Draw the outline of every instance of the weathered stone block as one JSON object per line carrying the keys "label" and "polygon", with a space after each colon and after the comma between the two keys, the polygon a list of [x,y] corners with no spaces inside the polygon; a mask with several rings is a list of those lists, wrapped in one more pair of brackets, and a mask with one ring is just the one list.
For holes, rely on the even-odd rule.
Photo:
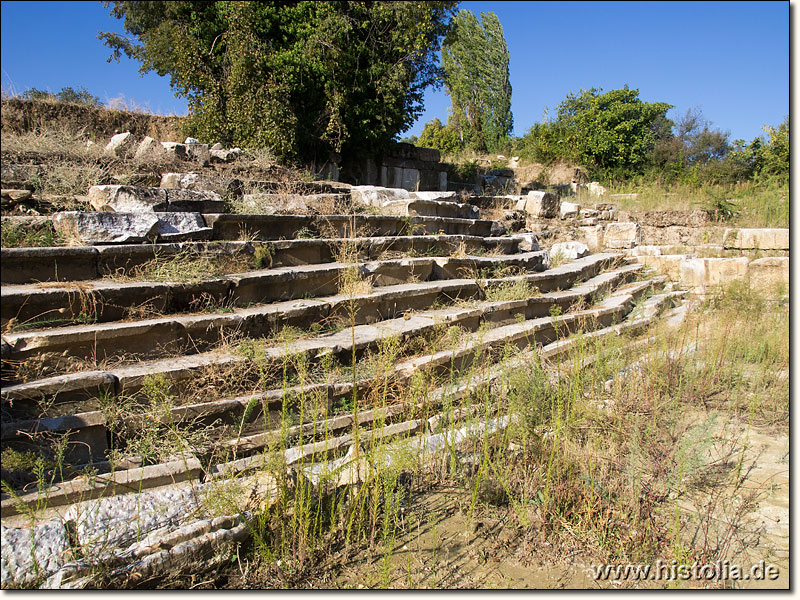
{"label": "weathered stone block", "polygon": [[113,185],[92,186],[89,190],[88,199],[90,204],[96,211],[108,211],[126,213],[164,211],[167,207],[167,192],[160,188]]}
{"label": "weathered stone block", "polygon": [[601,185],[597,182],[590,182],[587,186],[590,195],[595,196],[604,196],[607,194],[607,190]]}
{"label": "weathered stone block", "polygon": [[388,176],[389,178],[385,185],[386,187],[395,188],[402,188],[403,178],[403,168],[396,166],[394,167],[389,167],[388,172]]}
{"label": "weathered stone block", "polygon": [[662,256],[662,250],[660,246],[650,245],[644,245],[635,247],[632,252],[633,256]]}
{"label": "weathered stone block", "polygon": [[376,186],[354,186],[350,189],[351,199],[354,203],[359,203],[364,205],[381,207],[390,202],[401,200],[409,200],[411,197],[408,190],[401,188],[391,188]]}
{"label": "weathered stone block", "polygon": [[633,248],[641,243],[641,229],[638,223],[632,222],[624,222],[622,223],[610,223],[606,226],[603,238],[603,244],[606,248],[615,249],[620,249]]}
{"label": "weathered stone block", "polygon": [[239,155],[231,150],[221,149],[212,149],[208,151],[211,162],[226,163],[234,162]]}
{"label": "weathered stone block", "polygon": [[53,228],[67,239],[79,241],[86,244],[105,243],[133,243],[156,239],[158,228],[158,218],[154,212],[125,213],[117,212],[78,212],[71,211],[58,213],[53,216]]}
{"label": "weathered stone block", "polygon": [[565,202],[561,201],[559,212],[561,219],[576,218],[580,212],[581,206],[578,204],[570,202]]}
{"label": "weathered stone block", "polygon": [[377,186],[391,188],[399,188],[402,180],[402,168],[385,165],[380,165],[380,175]]}
{"label": "weathered stone block", "polygon": [[122,186],[118,185],[103,185],[90,188],[88,198],[92,207],[99,211],[126,212],[186,212],[223,212],[225,208],[225,201],[215,192],[202,190],[166,189],[151,187]]}
{"label": "weathered stone block", "polygon": [[173,238],[179,235],[184,236],[203,232],[207,232],[209,237],[213,229],[206,226],[205,222],[201,214],[194,212],[168,212],[157,214],[158,220],[156,232],[160,238],[168,239]]}
{"label": "weathered stone block", "polygon": [[161,142],[161,144],[164,149],[169,157],[173,159],[187,159],[187,154],[186,147],[184,144],[176,142]]}
{"label": "weathered stone block", "polygon": [[542,191],[530,191],[527,195],[522,197],[517,205],[517,210],[522,210],[528,213],[530,216],[542,218],[554,218],[558,215],[560,203],[557,195]]}
{"label": "weathered stone block", "polygon": [[516,234],[512,237],[519,240],[518,247],[518,252],[529,252],[538,251],[540,247],[538,241],[538,235],[531,233],[522,233],[520,234]]}
{"label": "weathered stone block", "polygon": [[167,153],[161,143],[151,137],[146,136],[139,144],[134,156],[135,160],[158,160],[164,158]]}
{"label": "weathered stone block", "polygon": [[28,189],[2,189],[1,195],[2,199],[2,205],[5,206],[20,202],[23,202],[30,199],[33,195],[33,191]]}
{"label": "weathered stone block", "polygon": [[439,171],[439,191],[446,191],[448,188],[448,180],[446,171]]}
{"label": "weathered stone block", "polygon": [[681,264],[681,279],[684,284],[690,287],[703,288],[707,286],[717,286],[727,284],[736,279],[743,279],[747,276],[749,259],[745,256],[735,258],[699,258],[685,259]]}
{"label": "weathered stone block", "polygon": [[207,144],[193,143],[187,143],[185,144],[187,156],[190,159],[205,165],[210,163],[210,151]]}
{"label": "weathered stone block", "polygon": [[166,173],[162,176],[160,187],[168,189],[180,189],[206,191],[211,191],[224,196],[237,195],[241,194],[242,182],[238,179],[212,176],[194,173]]}
{"label": "weathered stone block", "polygon": [[437,149],[418,147],[416,149],[416,155],[419,160],[437,163],[441,161],[440,151]]}
{"label": "weathered stone block", "polygon": [[578,228],[579,236],[581,240],[583,240],[592,252],[596,252],[600,250],[602,245],[602,241],[603,227],[598,225],[593,226],[582,226]]}
{"label": "weathered stone block", "polygon": [[636,257],[638,263],[654,269],[660,273],[668,276],[671,280],[676,282],[681,281],[681,267],[686,257],[682,254],[674,255],[640,255]]}
{"label": "weathered stone block", "polygon": [[560,242],[553,245],[550,250],[551,261],[555,257],[560,255],[563,259],[574,260],[583,257],[591,253],[588,246],[580,242],[574,241],[570,241],[566,242]]}
{"label": "weathered stone block", "polygon": [[412,191],[409,196],[414,199],[427,200],[450,201],[457,202],[457,194],[453,191]]}
{"label": "weathered stone block", "polygon": [[402,187],[409,191],[413,191],[419,189],[420,178],[420,174],[419,170],[411,168],[404,168],[402,172]]}
{"label": "weathered stone block", "polygon": [[120,158],[123,158],[134,153],[137,143],[136,137],[131,132],[126,132],[114,135],[104,149],[104,153],[110,155]]}
{"label": "weathered stone block", "polygon": [[723,244],[726,249],[751,249],[774,250],[790,250],[789,228],[761,228],[759,229],[726,229],[723,236]]}
{"label": "weathered stone block", "polygon": [[124,243],[136,243],[155,240],[163,236],[164,240],[175,239],[198,239],[211,236],[212,229],[206,226],[200,213],[188,213],[172,212],[164,213],[146,212],[132,213],[110,212],[61,212],[53,216],[53,228],[69,239],[75,240],[85,244]]}

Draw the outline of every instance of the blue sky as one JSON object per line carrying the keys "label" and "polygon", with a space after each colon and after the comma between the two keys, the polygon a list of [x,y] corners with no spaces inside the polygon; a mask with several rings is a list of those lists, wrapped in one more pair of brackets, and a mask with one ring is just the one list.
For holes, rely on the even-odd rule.
{"label": "blue sky", "polygon": [[[501,20],[511,55],[512,106],[516,135],[521,135],[549,109],[552,113],[569,92],[596,87],[607,91],[627,85],[640,91],[640,97],[647,102],[664,101],[676,106],[668,115],[676,119],[691,108],[699,109],[714,126],[731,132],[732,137],[750,140],[761,134],[763,124],[778,125],[789,112],[789,2],[515,2],[462,2],[461,7],[476,13],[494,11]],[[63,86],[84,87],[103,101],[121,97],[129,106],[139,106],[161,114],[186,114],[186,102],[173,96],[168,80],[151,73],[140,78],[138,64],[123,57],[120,63],[106,63],[109,52],[96,37],[99,30],[124,32],[120,23],[98,2],[2,2],[0,64],[3,90],[19,93],[31,87],[58,92]],[[427,92],[425,113],[405,135],[419,134],[425,122],[437,117],[445,122],[450,101],[444,91]]]}

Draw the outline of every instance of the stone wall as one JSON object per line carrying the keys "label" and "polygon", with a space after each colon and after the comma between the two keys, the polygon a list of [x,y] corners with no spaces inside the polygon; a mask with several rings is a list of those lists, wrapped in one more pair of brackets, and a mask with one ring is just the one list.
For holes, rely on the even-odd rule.
{"label": "stone wall", "polygon": [[440,162],[440,154],[438,150],[418,147],[405,143],[397,143],[381,155],[351,162],[342,166],[342,180],[359,185],[373,185],[392,188],[403,188],[409,191],[447,191],[447,168]]}

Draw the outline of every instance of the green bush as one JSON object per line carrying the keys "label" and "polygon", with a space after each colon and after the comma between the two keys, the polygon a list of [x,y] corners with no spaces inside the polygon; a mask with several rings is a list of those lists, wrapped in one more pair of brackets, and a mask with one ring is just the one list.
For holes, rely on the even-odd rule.
{"label": "green bush", "polygon": [[454,155],[463,149],[464,146],[457,132],[448,126],[443,126],[440,120],[437,118],[425,124],[421,134],[416,142],[417,146],[439,149],[442,155]]}
{"label": "green bush", "polygon": [[56,94],[35,88],[31,88],[22,93],[23,99],[40,100],[46,100],[73,104],[77,104],[92,107],[100,107],[102,104],[98,97],[94,96],[84,87],[80,87],[76,90],[71,87],[64,87]]}

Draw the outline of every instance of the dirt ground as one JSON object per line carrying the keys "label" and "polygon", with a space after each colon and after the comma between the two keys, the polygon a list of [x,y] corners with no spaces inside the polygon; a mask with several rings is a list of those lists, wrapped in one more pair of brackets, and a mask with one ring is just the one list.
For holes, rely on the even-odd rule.
{"label": "dirt ground", "polygon": [[[714,543],[725,549],[720,558],[748,570],[762,560],[780,568],[778,580],[725,582],[683,581],[669,582],[597,581],[590,570],[598,563],[578,547],[555,550],[532,528],[523,532],[515,521],[512,508],[478,504],[470,520],[471,494],[467,488],[441,485],[411,498],[395,537],[387,546],[378,541],[372,551],[366,550],[349,560],[334,560],[325,569],[326,575],[312,586],[357,589],[399,588],[476,589],[600,589],[677,587],[683,589],[712,588],[767,589],[787,589],[789,585],[789,442],[787,427],[759,428],[731,420],[719,419],[715,434],[717,442],[709,451],[712,462],[725,455],[724,471],[730,473],[737,468],[741,458],[742,483],[738,491],[730,487],[714,496],[713,509],[708,513],[709,498],[703,495],[689,495],[678,503],[685,514],[693,513],[683,531],[686,543]],[[737,513],[742,504],[739,500],[749,495],[753,501],[743,514]],[[730,453],[731,443],[744,451]]]}

